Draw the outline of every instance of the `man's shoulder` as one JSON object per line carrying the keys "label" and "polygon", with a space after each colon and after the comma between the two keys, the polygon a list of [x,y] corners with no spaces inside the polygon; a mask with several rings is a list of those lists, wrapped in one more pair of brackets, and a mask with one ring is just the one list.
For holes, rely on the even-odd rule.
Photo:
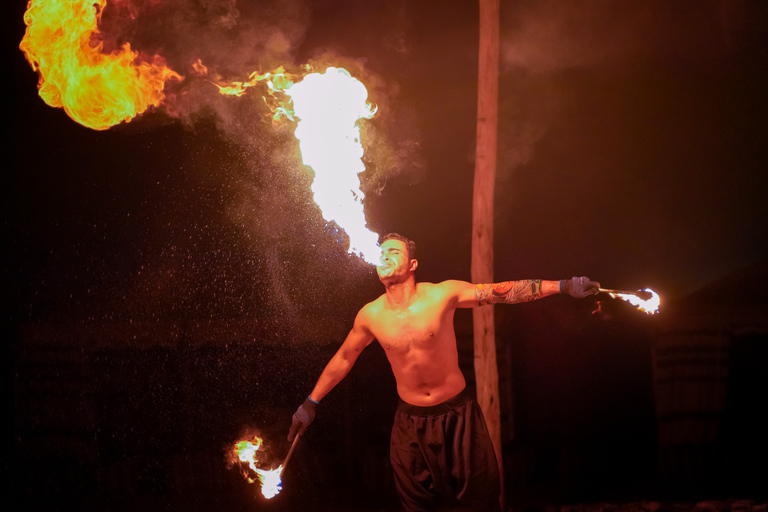
{"label": "man's shoulder", "polygon": [[419,283],[420,287],[420,295],[424,297],[429,297],[433,300],[450,299],[456,296],[467,286],[473,286],[465,281],[451,280],[447,280],[436,283]]}
{"label": "man's shoulder", "polygon": [[439,283],[433,284],[431,288],[424,295],[432,298],[432,300],[444,302],[448,305],[455,307],[460,305],[465,308],[469,297],[474,297],[475,293],[475,285],[466,281],[458,280],[447,280]]}
{"label": "man's shoulder", "polygon": [[380,296],[364,305],[359,311],[358,315],[363,316],[368,316],[377,312],[380,311],[385,300],[386,299],[385,294],[380,295]]}
{"label": "man's shoulder", "polygon": [[447,280],[437,283],[424,283],[429,285],[429,290],[444,292],[450,292],[469,286],[473,286],[472,284],[465,281],[457,280]]}

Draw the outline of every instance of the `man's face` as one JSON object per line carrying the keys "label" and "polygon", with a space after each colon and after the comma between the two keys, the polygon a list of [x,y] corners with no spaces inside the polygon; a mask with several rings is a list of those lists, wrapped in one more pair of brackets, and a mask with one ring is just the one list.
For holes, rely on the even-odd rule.
{"label": "man's face", "polygon": [[380,264],[377,269],[380,280],[388,280],[395,279],[399,276],[407,274],[411,266],[411,262],[408,255],[406,246],[404,242],[393,239],[385,241],[381,246],[382,251]]}

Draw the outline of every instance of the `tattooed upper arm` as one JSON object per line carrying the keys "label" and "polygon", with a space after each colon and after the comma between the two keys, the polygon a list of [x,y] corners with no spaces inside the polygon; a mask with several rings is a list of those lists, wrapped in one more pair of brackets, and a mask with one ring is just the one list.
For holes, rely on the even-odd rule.
{"label": "tattooed upper arm", "polygon": [[479,306],[495,303],[518,303],[531,301],[543,297],[542,292],[542,282],[539,278],[535,280],[530,280],[510,281],[493,284],[480,284],[475,286],[475,297]]}

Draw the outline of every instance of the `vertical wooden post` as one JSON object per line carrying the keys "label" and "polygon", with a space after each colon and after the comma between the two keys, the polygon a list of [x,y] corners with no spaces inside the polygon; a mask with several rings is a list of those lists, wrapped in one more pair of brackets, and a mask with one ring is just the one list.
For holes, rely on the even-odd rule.
{"label": "vertical wooden post", "polygon": [[[493,283],[493,210],[497,147],[499,55],[499,0],[480,0],[478,98],[476,156],[474,178],[471,277],[474,283]],[[496,451],[500,473],[502,469],[499,394],[494,321],[494,312],[492,306],[473,309],[474,349],[474,363],[478,401],[483,411]]]}

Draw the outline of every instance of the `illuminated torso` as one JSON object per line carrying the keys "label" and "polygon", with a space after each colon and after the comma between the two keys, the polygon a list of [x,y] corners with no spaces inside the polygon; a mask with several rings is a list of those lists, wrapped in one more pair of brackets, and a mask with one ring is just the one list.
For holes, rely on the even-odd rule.
{"label": "illuminated torso", "polygon": [[419,283],[416,287],[416,294],[408,305],[391,305],[385,295],[368,305],[366,313],[368,328],[384,349],[395,376],[400,397],[405,401],[414,405],[425,406],[438,404],[458,394],[465,386],[465,380],[459,369],[453,322],[455,307],[439,284]]}

